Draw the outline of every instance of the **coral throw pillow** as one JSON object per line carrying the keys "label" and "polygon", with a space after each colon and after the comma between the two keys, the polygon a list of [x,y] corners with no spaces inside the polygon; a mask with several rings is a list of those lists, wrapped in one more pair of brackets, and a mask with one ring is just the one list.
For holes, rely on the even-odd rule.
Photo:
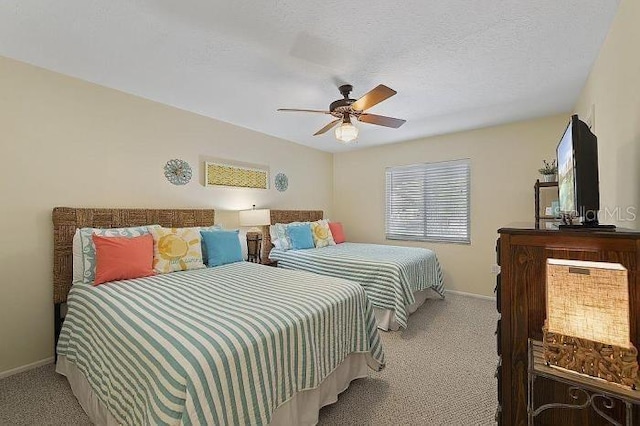
{"label": "coral throw pillow", "polygon": [[92,239],[95,246],[96,260],[96,268],[94,285],[98,285],[106,282],[144,277],[154,275],[153,268],[153,237],[149,234],[138,237],[104,237],[93,234]]}
{"label": "coral throw pillow", "polygon": [[330,222],[329,225],[333,239],[336,244],[344,243],[345,242],[345,238],[342,224],[339,222]]}
{"label": "coral throw pillow", "polygon": [[[161,227],[158,225],[149,225],[145,226],[122,228],[110,228],[106,229],[94,228],[81,228],[79,231],[79,239],[77,243],[80,257],[78,265],[81,270],[78,273],[78,277],[85,283],[93,283],[95,275],[96,261],[95,246],[93,242],[92,235],[96,235],[104,237],[138,237],[144,235],[149,234],[151,229]],[[74,271],[74,278],[77,276]]]}
{"label": "coral throw pillow", "polygon": [[153,268],[156,273],[168,273],[176,271],[199,269],[206,267],[203,262],[200,230],[200,226],[190,228],[161,228],[151,229],[150,231],[154,241],[154,255]]}

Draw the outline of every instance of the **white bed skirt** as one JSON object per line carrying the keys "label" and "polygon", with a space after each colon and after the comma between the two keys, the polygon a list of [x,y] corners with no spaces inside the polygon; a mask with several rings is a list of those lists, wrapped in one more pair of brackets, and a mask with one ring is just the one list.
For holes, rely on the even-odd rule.
{"label": "white bed skirt", "polygon": [[[392,310],[374,307],[374,312],[378,328],[387,331],[396,331],[400,328],[395,318],[395,310]],[[420,306],[424,304],[431,289],[426,289],[413,292],[415,302],[407,307],[407,314],[409,315],[415,312]]]}
{"label": "white bed skirt", "polygon": [[[352,380],[368,376],[367,353],[352,353],[316,388],[299,392],[275,410],[273,414],[271,425],[317,425],[319,411],[322,407],[336,402],[339,394],[347,389]],[[59,355],[56,366],[56,372],[67,377],[73,393],[92,422],[97,425],[115,426],[119,424],[92,390],[83,373],[78,369],[74,363],[67,361],[66,357]]]}

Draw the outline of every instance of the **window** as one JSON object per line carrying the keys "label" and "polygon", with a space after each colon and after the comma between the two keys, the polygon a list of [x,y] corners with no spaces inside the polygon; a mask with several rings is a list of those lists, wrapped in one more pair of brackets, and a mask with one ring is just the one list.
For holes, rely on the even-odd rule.
{"label": "window", "polygon": [[419,164],[386,168],[386,239],[413,240],[470,243],[469,219],[470,215],[470,160],[464,160]]}

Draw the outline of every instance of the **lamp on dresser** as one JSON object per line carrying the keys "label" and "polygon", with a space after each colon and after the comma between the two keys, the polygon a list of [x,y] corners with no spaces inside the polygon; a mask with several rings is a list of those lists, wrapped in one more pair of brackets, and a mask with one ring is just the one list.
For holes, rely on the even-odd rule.
{"label": "lamp on dresser", "polygon": [[[543,329],[543,342],[529,341],[528,378],[528,425],[533,426],[537,417],[550,410],[584,410],[592,408],[594,414],[600,416],[603,423],[617,425],[631,425],[633,421],[633,406],[640,402],[640,394],[636,391],[638,380],[637,350],[631,341],[630,328],[628,270],[619,263],[598,262],[548,258],[546,284],[546,318]],[[535,395],[535,383],[537,376],[569,385],[568,394],[573,402],[567,403],[560,398],[537,406]],[[618,405],[624,409],[625,419],[624,424],[614,418]]]}
{"label": "lamp on dresser", "polygon": [[247,244],[248,261],[257,263],[261,263],[262,241],[262,236],[264,227],[270,225],[271,221],[270,209],[256,209],[254,204],[251,210],[244,210],[239,212],[239,222],[241,227],[250,227],[246,234]]}
{"label": "lamp on dresser", "polygon": [[543,347],[545,360],[549,364],[631,387],[635,389],[638,384],[638,373],[637,350],[630,339],[630,326],[628,275],[628,270],[618,263],[595,262],[555,259],[547,259],[547,317],[543,330]]}

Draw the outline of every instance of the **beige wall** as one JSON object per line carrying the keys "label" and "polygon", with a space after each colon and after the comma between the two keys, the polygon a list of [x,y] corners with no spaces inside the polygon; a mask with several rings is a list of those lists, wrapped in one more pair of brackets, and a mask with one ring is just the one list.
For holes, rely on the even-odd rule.
{"label": "beige wall", "polygon": [[[543,159],[555,159],[555,148],[568,120],[568,114],[542,119],[424,139],[334,155],[334,200],[333,219],[343,221],[347,239],[353,241],[420,246],[432,249],[436,252],[444,270],[447,289],[491,296],[496,281],[490,269],[495,262],[495,245],[498,227],[514,222],[533,222],[534,212],[533,186]],[[436,243],[386,241],[384,233],[385,186],[385,168],[389,166],[460,159],[468,157],[471,161],[471,245]]]}
{"label": "beige wall", "polygon": [[[0,237],[0,374],[5,371],[52,356],[52,238],[51,209],[56,206],[115,207],[198,207],[231,210],[245,209],[249,206],[330,210],[332,200],[332,155],[191,113],[186,112],[10,60],[0,58],[0,151],[2,155]],[[215,189],[203,187],[198,177],[201,162],[207,158],[220,158],[267,165],[273,174],[282,171],[289,176],[289,190],[283,193],[274,190]],[[163,165],[170,158],[180,158],[188,161],[194,169],[194,181],[182,187],[170,185],[163,176]],[[233,214],[220,214],[219,218],[231,224],[235,221]]]}
{"label": "beige wall", "polygon": [[[237,215],[222,210],[240,210],[255,204],[260,207],[322,209],[345,224],[348,240],[387,243],[384,238],[384,170],[387,166],[470,157],[472,164],[471,245],[412,243],[434,249],[440,257],[448,289],[490,295],[495,281],[489,269],[495,261],[494,248],[497,228],[511,222],[531,221],[533,214],[533,184],[542,158],[554,158],[554,148],[568,119],[565,115],[334,155],[327,154],[238,127],[9,60],[0,58],[0,147],[2,155],[0,249],[0,373],[52,356],[51,256],[52,252],[50,211],[54,206],[137,207],[209,207],[219,209],[218,220],[229,226],[237,226]],[[623,0],[612,28],[575,109],[585,119],[595,110],[594,129],[599,139],[602,206],[612,210],[638,207],[640,200],[639,177],[640,149],[640,57],[636,52],[640,37],[640,1]],[[219,158],[266,165],[273,175],[281,170],[291,178],[288,192],[206,188],[201,185],[201,162]],[[194,167],[195,179],[183,188],[169,185],[162,176],[162,167],[169,158],[184,158]],[[627,213],[606,221],[629,227],[640,227]]]}
{"label": "beige wall", "polygon": [[[640,26],[640,0],[622,0],[613,24],[575,109],[580,116],[586,120],[594,110],[594,132],[598,138],[600,174],[601,214],[601,221],[611,223],[630,228],[640,228],[640,221],[625,210],[631,209],[638,213],[637,209],[640,204]],[[604,208],[614,212],[618,208],[623,214],[615,214],[602,218]]]}

